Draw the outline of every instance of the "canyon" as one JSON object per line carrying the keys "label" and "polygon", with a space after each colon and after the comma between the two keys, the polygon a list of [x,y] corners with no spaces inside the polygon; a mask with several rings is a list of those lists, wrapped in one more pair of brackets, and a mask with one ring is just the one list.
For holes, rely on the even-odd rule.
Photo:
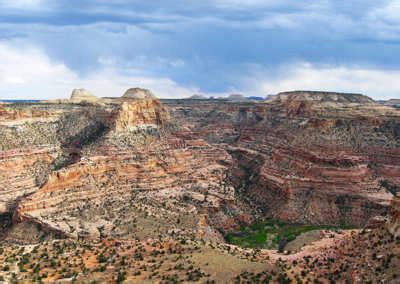
{"label": "canyon", "polygon": [[[106,240],[145,242],[150,239],[199,241],[218,246],[223,250],[231,250],[231,245],[225,243],[226,233],[235,232],[260,220],[276,220],[295,225],[333,226],[354,229],[358,238],[347,232],[336,236],[343,243],[342,250],[351,251],[345,240],[351,238],[355,246],[364,240],[364,230],[369,230],[367,234],[382,234],[393,242],[400,237],[400,204],[398,195],[400,190],[400,109],[379,104],[364,95],[339,93],[303,91],[284,92],[267,101],[233,101],[202,99],[160,100],[148,90],[133,87],[117,98],[98,98],[83,89],[74,90],[69,100],[58,100],[29,103],[0,103],[0,211],[2,230],[0,236],[1,242],[25,245],[56,239],[96,243]],[[258,257],[270,263],[286,258],[288,262],[298,258],[261,252]],[[331,247],[321,250],[333,255]],[[299,271],[287,268],[293,275]],[[391,275],[384,279],[393,280],[395,276]],[[378,220],[374,226],[372,220]]]}

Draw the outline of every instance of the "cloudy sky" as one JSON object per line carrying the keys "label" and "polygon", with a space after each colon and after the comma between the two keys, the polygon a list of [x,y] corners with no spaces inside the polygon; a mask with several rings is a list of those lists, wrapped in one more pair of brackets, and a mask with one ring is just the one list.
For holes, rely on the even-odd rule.
{"label": "cloudy sky", "polygon": [[233,93],[264,96],[282,91],[304,89],[352,92],[360,92],[377,99],[400,98],[400,0],[201,0],[41,0],[0,0],[0,98],[67,98],[73,88],[84,87],[99,96],[120,96],[126,88],[137,86],[149,88],[160,97],[185,97],[197,92],[218,96]]}

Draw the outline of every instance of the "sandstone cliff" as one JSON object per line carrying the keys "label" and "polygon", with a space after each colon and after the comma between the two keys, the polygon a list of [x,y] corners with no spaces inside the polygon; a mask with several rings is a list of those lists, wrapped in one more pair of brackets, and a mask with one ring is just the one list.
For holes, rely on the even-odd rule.
{"label": "sandstone cliff", "polygon": [[139,95],[135,92],[135,98],[124,95],[124,98],[129,98],[121,102],[123,103],[117,108],[115,116],[115,131],[124,131],[133,130],[142,127],[157,127],[166,123],[169,119],[169,114],[165,107],[161,104],[159,100],[151,96],[141,96],[145,94],[140,92]]}

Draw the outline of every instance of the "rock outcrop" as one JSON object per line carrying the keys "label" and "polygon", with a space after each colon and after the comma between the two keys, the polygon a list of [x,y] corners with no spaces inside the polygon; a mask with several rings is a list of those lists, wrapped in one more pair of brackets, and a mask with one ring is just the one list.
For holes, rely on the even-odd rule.
{"label": "rock outcrop", "polygon": [[70,102],[75,103],[94,103],[99,102],[100,99],[88,91],[82,88],[80,89],[75,89],[73,90],[70,98]]}
{"label": "rock outcrop", "polygon": [[136,99],[140,100],[147,99],[156,99],[156,98],[153,93],[149,90],[148,89],[136,88],[130,88],[124,93],[122,97],[125,98]]}
{"label": "rock outcrop", "polygon": [[115,127],[116,131],[124,131],[133,130],[142,127],[157,127],[162,125],[169,121],[169,114],[167,110],[155,96],[150,91],[136,88],[126,91],[122,98],[123,98],[122,103],[117,107],[114,115],[115,117]]}

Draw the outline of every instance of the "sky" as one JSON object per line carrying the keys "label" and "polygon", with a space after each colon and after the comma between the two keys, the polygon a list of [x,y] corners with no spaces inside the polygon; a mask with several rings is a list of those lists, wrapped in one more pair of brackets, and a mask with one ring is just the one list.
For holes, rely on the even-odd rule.
{"label": "sky", "polygon": [[250,96],[265,96],[283,91],[298,90],[317,90],[362,93],[376,99],[400,98],[400,0],[201,0],[113,0],[0,0],[0,99],[39,99],[68,98],[73,88],[85,88],[98,96],[121,96],[128,87],[141,87],[150,89],[158,96],[164,98],[183,98],[196,93],[215,96],[225,96],[231,93],[239,93]]}

